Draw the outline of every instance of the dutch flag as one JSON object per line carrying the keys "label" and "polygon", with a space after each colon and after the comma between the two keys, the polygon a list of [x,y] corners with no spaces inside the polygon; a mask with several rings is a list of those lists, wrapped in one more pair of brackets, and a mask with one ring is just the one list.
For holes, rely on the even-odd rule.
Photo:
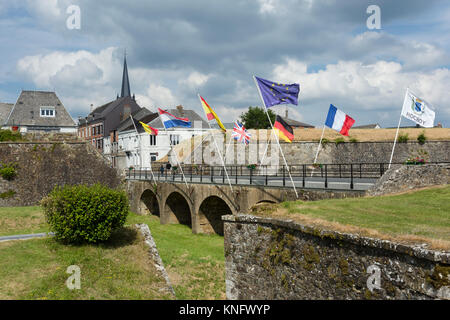
{"label": "dutch flag", "polygon": [[191,127],[191,123],[188,118],[180,118],[173,115],[159,108],[158,109],[160,116],[160,118],[163,123],[163,124],[166,129],[179,126],[184,127]]}
{"label": "dutch flag", "polygon": [[349,129],[352,127],[355,122],[355,120],[331,104],[329,110],[325,124],[327,126],[339,132],[344,136],[348,136]]}

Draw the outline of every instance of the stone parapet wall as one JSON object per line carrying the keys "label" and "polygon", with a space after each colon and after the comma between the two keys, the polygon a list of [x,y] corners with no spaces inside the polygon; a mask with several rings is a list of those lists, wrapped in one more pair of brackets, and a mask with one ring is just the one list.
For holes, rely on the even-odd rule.
{"label": "stone parapet wall", "polygon": [[398,299],[450,299],[450,252],[433,251],[425,248],[405,245],[384,240],[380,240],[305,226],[289,220],[281,220],[244,215],[223,216],[225,241],[226,291],[228,299]]}
{"label": "stone parapet wall", "polygon": [[[336,164],[343,163],[347,164],[352,163],[389,163],[394,142],[346,142],[337,144],[333,141],[323,145],[316,162],[321,163]],[[418,154],[426,153],[427,162],[450,162],[450,140],[448,141],[427,141],[422,145],[417,142],[397,143],[393,159],[393,163],[404,163],[408,158],[417,156]],[[259,144],[253,142],[248,146],[236,144],[228,149],[227,164],[254,164],[260,162],[264,156],[264,164],[274,164],[283,165],[284,161],[278,151],[278,147],[275,142],[270,148],[265,158],[264,153],[267,145],[263,143]],[[281,142],[280,144],[286,158],[287,164],[310,164],[314,162],[314,158],[318,147],[318,142],[299,142],[287,143]],[[195,162],[193,155],[191,161],[197,163],[199,159],[203,159],[209,165],[211,160],[216,165],[221,165],[220,160],[216,154],[215,147],[205,140],[202,151],[197,151],[204,154],[196,156],[197,162]],[[218,141],[219,145],[224,143],[224,141]],[[272,157],[271,149],[273,153],[273,159],[278,159],[271,161]]]}
{"label": "stone parapet wall", "polygon": [[437,185],[450,184],[450,163],[446,164],[435,164],[415,165],[393,166],[377,181],[377,183],[368,190],[367,195],[374,196],[403,192],[414,189]]}
{"label": "stone parapet wall", "polygon": [[[17,175],[13,180],[9,181],[0,178],[0,196],[0,206],[24,206],[35,205],[57,185],[90,184],[101,183],[110,187],[118,187],[121,183],[121,179],[116,170],[112,168],[105,158],[89,145],[83,142],[19,142],[17,143],[0,143],[0,164],[14,164],[17,168]],[[14,193],[8,196],[9,192]]]}

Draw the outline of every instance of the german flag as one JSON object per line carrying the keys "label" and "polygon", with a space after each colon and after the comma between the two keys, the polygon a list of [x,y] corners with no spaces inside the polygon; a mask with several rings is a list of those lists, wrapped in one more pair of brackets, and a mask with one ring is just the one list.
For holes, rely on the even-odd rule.
{"label": "german flag", "polygon": [[276,120],[274,126],[275,133],[282,139],[287,142],[290,143],[294,140],[294,135],[292,127],[287,124],[281,117],[277,115]]}

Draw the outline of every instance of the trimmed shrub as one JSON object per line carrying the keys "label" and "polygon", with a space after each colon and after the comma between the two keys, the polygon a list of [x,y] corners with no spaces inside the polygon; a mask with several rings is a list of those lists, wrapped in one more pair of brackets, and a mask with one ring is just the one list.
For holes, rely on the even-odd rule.
{"label": "trimmed shrub", "polygon": [[126,220],[129,210],[128,199],[124,191],[114,190],[100,184],[96,184],[92,186],[80,185],[73,186],[55,187],[51,193],[40,202],[51,230],[55,233],[55,239],[63,243],[69,244],[75,244],[87,242],[94,243],[105,241],[109,239],[113,231],[123,226]]}

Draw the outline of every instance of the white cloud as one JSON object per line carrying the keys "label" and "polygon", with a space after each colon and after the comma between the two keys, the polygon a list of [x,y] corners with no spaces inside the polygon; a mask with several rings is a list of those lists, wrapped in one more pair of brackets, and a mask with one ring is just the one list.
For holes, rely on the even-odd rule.
{"label": "white cloud", "polygon": [[22,75],[26,77],[38,86],[43,87],[52,87],[60,85],[63,83],[73,83],[76,79],[78,86],[95,84],[100,85],[108,83],[112,77],[120,72],[121,68],[120,62],[114,58],[113,53],[117,48],[110,47],[95,54],[85,51],[68,52],[56,51],[46,55],[27,56],[19,60],[17,64],[17,71]]}
{"label": "white cloud", "polygon": [[179,80],[179,84],[187,86],[190,89],[194,90],[198,89],[206,83],[210,77],[210,75],[203,74],[199,72],[195,71],[191,73],[190,73],[188,77],[185,79],[181,79]]}
{"label": "white cloud", "polygon": [[275,67],[273,73],[273,79],[277,79],[277,81],[289,83],[296,82],[301,84],[300,101],[307,105],[321,101],[325,108],[327,104],[339,101],[345,105],[356,107],[361,110],[373,110],[379,108],[389,108],[397,112],[403,101],[405,90],[409,88],[433,105],[438,113],[450,114],[450,70],[446,68],[441,68],[429,71],[405,71],[400,63],[381,61],[371,64],[365,64],[355,61],[341,61],[335,64],[328,64],[325,69],[314,72],[307,72],[307,65],[295,59],[287,59],[285,63]]}
{"label": "white cloud", "polygon": [[141,107],[145,107],[154,111],[155,113],[158,107],[163,109],[168,108],[172,108],[177,105],[182,103],[175,97],[170,89],[160,85],[154,84],[150,84],[147,90],[144,95],[136,95],[136,99],[138,103]]}

